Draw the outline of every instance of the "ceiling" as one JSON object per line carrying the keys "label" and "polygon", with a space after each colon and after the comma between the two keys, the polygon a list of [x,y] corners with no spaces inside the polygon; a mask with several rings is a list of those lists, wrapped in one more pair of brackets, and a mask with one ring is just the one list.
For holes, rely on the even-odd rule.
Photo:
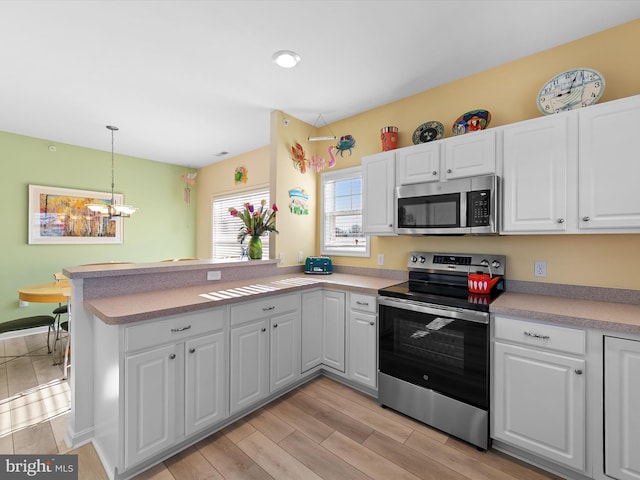
{"label": "ceiling", "polygon": [[[0,130],[75,145],[109,151],[112,141],[106,125],[118,125],[115,141],[116,153],[192,167],[204,166],[269,144],[270,111],[279,110],[314,125],[320,115],[329,123],[640,17],[640,0],[453,0],[391,1],[341,0],[254,1],[58,0],[0,0]],[[295,50],[303,59],[295,69],[280,69],[271,60],[273,52],[284,49]]]}

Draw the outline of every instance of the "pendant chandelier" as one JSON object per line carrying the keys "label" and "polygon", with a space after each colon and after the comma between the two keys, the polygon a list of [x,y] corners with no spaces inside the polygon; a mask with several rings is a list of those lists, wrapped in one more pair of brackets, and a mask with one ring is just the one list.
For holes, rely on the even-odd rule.
{"label": "pendant chandelier", "polygon": [[127,218],[137,211],[137,208],[130,205],[115,205],[114,188],[114,131],[119,131],[118,127],[109,125],[105,127],[111,131],[111,203],[109,204],[102,203],[98,204],[88,204],[87,207],[90,211],[109,218],[118,217]]}

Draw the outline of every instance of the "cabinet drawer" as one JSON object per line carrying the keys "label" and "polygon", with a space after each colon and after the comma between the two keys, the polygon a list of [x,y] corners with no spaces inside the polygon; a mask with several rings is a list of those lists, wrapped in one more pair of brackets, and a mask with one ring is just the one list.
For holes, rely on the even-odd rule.
{"label": "cabinet drawer", "polygon": [[224,309],[215,309],[201,312],[173,316],[140,325],[136,325],[125,328],[125,351],[129,352],[149,347],[182,340],[182,339],[212,331],[224,329]]}
{"label": "cabinet drawer", "polygon": [[495,323],[495,339],[508,341],[576,355],[584,355],[586,351],[585,342],[585,331],[577,329],[539,323],[496,316],[494,319]]}
{"label": "cabinet drawer", "polygon": [[368,295],[356,294],[349,294],[350,309],[376,313],[377,309],[376,297]]}
{"label": "cabinet drawer", "polygon": [[299,295],[294,294],[277,296],[231,306],[230,321],[231,325],[237,325],[245,322],[268,317],[288,311],[299,309]]}

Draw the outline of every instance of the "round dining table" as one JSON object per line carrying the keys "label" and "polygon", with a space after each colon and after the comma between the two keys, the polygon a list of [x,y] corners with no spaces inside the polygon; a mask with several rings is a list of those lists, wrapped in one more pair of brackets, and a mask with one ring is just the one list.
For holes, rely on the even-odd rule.
{"label": "round dining table", "polygon": [[71,287],[68,280],[55,280],[49,282],[31,285],[18,288],[19,299],[26,302],[43,303],[66,303],[71,294]]}

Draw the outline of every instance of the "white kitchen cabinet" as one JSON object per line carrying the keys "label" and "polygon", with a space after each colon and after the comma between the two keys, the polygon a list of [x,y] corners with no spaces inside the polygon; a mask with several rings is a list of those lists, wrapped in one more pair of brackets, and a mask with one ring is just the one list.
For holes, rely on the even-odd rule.
{"label": "white kitchen cabinet", "polygon": [[640,176],[640,162],[638,162],[638,151],[640,144],[638,137],[637,126],[640,122],[640,95],[585,108],[579,111],[579,228],[596,234],[599,230],[615,229],[621,231],[628,229],[640,230],[640,197],[637,193]]}
{"label": "white kitchen cabinet", "polygon": [[576,163],[577,145],[574,141],[577,130],[577,114],[561,114],[532,120],[508,126],[503,129],[503,232],[529,232],[562,233],[567,230],[567,225],[572,222],[575,227],[575,219],[569,217],[567,201],[570,162]]}
{"label": "white kitchen cabinet", "polygon": [[[221,367],[227,365],[226,358],[226,336],[223,331],[185,341],[185,435],[190,435],[226,417],[226,399],[227,395],[226,368]],[[219,366],[213,369],[212,366]]]}
{"label": "white kitchen cabinet", "polygon": [[635,160],[639,143],[633,125],[640,120],[640,96],[628,98],[514,124],[503,128],[503,234],[542,233],[640,233],[640,198],[637,194],[637,180],[640,176],[640,163]]}
{"label": "white kitchen cabinet", "polygon": [[178,367],[182,360],[182,351],[173,343],[152,350],[127,356],[125,362],[125,466],[133,465],[173,445],[176,439],[176,379]]}
{"label": "white kitchen cabinet", "polygon": [[268,325],[266,320],[263,319],[233,328],[230,333],[230,348],[231,352],[230,363],[230,412],[232,413],[261,399],[267,394],[269,378],[268,349]]}
{"label": "white kitchen cabinet", "polygon": [[640,341],[604,336],[604,436],[605,473],[609,476],[619,480],[640,480],[640,407],[640,381]]}
{"label": "white kitchen cabinet", "polygon": [[496,439],[580,472],[586,472],[586,432],[585,331],[503,317],[494,318],[492,424],[492,436]]}
{"label": "white kitchen cabinet", "polygon": [[[226,354],[224,324],[224,310],[218,309],[205,312],[177,316],[123,328],[124,360],[124,464],[126,469],[172,446],[180,439],[190,435],[225,418],[227,414]],[[114,372],[105,372],[109,380]]]}
{"label": "white kitchen cabinet", "polygon": [[373,389],[377,389],[377,309],[376,298],[373,296],[349,293],[348,340],[348,378]]}
{"label": "white kitchen cabinet", "polygon": [[340,372],[345,372],[345,293],[335,291],[323,290],[323,315],[324,319],[322,362],[326,366],[332,368]]}
{"label": "white kitchen cabinet", "polygon": [[340,372],[345,372],[345,293],[331,290],[318,290],[302,293],[302,325],[301,332],[302,342],[301,355],[302,373],[322,364]]}
{"label": "white kitchen cabinet", "polygon": [[294,311],[270,317],[270,322],[270,392],[273,392],[283,387],[297,379],[300,374],[300,346],[299,333],[300,313],[299,309]]}
{"label": "white kitchen cabinet", "polygon": [[396,186],[418,183],[432,182],[440,179],[440,159],[441,161],[440,148],[441,142],[435,141],[425,143],[403,148],[396,150]]}
{"label": "white kitchen cabinet", "polygon": [[362,157],[362,177],[363,203],[362,207],[363,223],[363,230],[366,235],[394,235],[394,200],[395,178],[395,151],[388,151],[368,156]]}
{"label": "white kitchen cabinet", "polygon": [[309,292],[302,293],[301,298],[301,371],[305,372],[313,368],[319,366],[322,362],[323,354],[324,310],[323,312],[324,297],[323,290],[320,289]]}
{"label": "white kitchen cabinet", "polygon": [[300,296],[296,294],[289,294],[231,306],[230,361],[230,412],[234,413],[260,400],[270,393],[296,380],[300,374]]}
{"label": "white kitchen cabinet", "polygon": [[448,138],[443,141],[444,157],[444,178],[449,179],[489,174],[496,173],[496,136],[495,129],[491,129],[480,131],[472,132],[454,137]]}

